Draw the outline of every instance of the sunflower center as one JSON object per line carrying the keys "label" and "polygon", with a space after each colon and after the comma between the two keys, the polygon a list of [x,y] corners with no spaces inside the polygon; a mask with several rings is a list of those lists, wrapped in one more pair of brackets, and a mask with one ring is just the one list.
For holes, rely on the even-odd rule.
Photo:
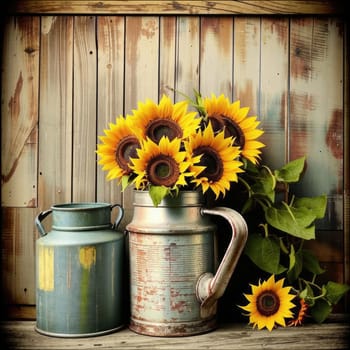
{"label": "sunflower center", "polygon": [[214,132],[219,132],[223,130],[224,130],[224,134],[225,138],[229,137],[233,137],[234,139],[234,146],[238,146],[242,149],[244,148],[245,142],[245,137],[244,133],[238,124],[230,118],[223,115],[211,115],[213,116],[209,116]]}
{"label": "sunflower center", "polygon": [[224,116],[222,116],[223,123],[225,127],[225,134],[224,132],[225,137],[230,137],[230,136],[234,138],[234,146],[238,146],[242,149],[244,148],[245,142],[245,137],[244,133],[240,127],[236,122],[229,118]]}
{"label": "sunflower center", "polygon": [[155,119],[148,124],[146,130],[146,135],[156,143],[160,143],[159,142],[163,135],[168,137],[170,141],[177,137],[180,138],[183,136],[183,132],[179,125],[174,121],[169,119]]}
{"label": "sunflower center", "polygon": [[176,184],[180,174],[179,167],[176,161],[171,157],[164,155],[159,155],[149,161],[147,168],[148,179],[153,185],[171,187]]}
{"label": "sunflower center", "polygon": [[195,156],[202,154],[200,161],[198,165],[206,168],[201,172],[201,177],[207,177],[209,182],[216,182],[220,180],[223,174],[223,164],[222,160],[218,154],[215,150],[208,146],[201,146],[196,148],[194,152]]}
{"label": "sunflower center", "polygon": [[280,300],[279,298],[274,292],[270,291],[266,291],[262,293],[257,297],[257,308],[260,314],[266,316],[270,316],[274,314],[279,310],[280,304]]}
{"label": "sunflower center", "polygon": [[219,132],[223,130],[225,125],[224,124],[223,120],[222,120],[221,116],[216,115],[212,115],[208,117],[210,118],[210,120],[213,130],[215,133]]}
{"label": "sunflower center", "polygon": [[130,162],[130,158],[135,158],[137,157],[137,153],[136,149],[140,147],[139,142],[135,136],[131,135],[124,137],[118,144],[115,154],[116,160],[119,166],[128,174],[130,174],[132,170],[131,170],[129,166]]}

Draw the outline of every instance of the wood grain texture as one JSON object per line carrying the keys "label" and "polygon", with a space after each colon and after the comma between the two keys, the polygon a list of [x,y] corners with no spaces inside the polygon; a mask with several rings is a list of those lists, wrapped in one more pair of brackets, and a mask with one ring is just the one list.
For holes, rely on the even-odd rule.
{"label": "wood grain texture", "polygon": [[280,17],[278,18],[267,18],[265,17],[261,19],[261,50],[260,73],[259,102],[260,100],[259,113],[260,127],[265,131],[260,140],[267,146],[262,149],[263,155],[263,161],[268,163],[272,169],[278,169],[285,164],[288,159],[288,101],[289,95],[288,91],[289,63],[289,19]]}
{"label": "wood grain texture", "polygon": [[95,153],[96,147],[96,110],[97,72],[96,65],[97,59],[96,34],[96,18],[91,16],[75,16],[74,21],[74,59],[73,70],[74,74],[73,87],[74,92],[73,99],[73,147],[72,200],[76,202],[87,202],[96,200],[96,157]]}
{"label": "wood grain texture", "polygon": [[2,281],[1,285],[3,296],[5,299],[5,304],[35,304],[35,285],[34,281],[35,273],[35,243],[37,236],[33,223],[36,213],[36,209],[32,208],[2,208],[2,220],[1,243],[2,254],[1,255]]}
{"label": "wood grain texture", "polygon": [[260,65],[260,55],[261,25],[261,21],[259,17],[251,16],[245,17],[234,17],[234,54],[233,58],[234,64],[234,92],[233,96],[234,100],[240,100],[241,107],[249,107],[249,115],[251,116],[259,114],[259,87],[261,70]]}
{"label": "wood grain texture", "polygon": [[47,16],[42,18],[41,25],[40,78],[40,100],[39,149],[39,208],[46,211],[54,204],[70,202],[72,198],[72,166],[73,148],[72,143],[73,119],[73,16],[62,17],[58,16]]}
{"label": "wood grain texture", "polygon": [[51,349],[59,350],[80,349],[121,349],[125,350],[132,349],[172,349],[202,349],[225,350],[239,349],[252,350],[265,348],[279,350],[283,347],[293,350],[302,349],[315,349],[320,350],[339,349],[348,349],[348,335],[349,327],[347,323],[327,323],[320,325],[310,324],[299,327],[278,328],[270,332],[266,330],[257,330],[244,324],[221,324],[218,329],[206,334],[187,337],[153,337],[137,334],[126,329],[107,335],[96,337],[72,339],[50,337],[42,335],[34,331],[34,322],[26,321],[9,321],[0,325],[8,349],[36,350]]}
{"label": "wood grain texture", "polygon": [[200,90],[203,96],[209,96],[213,93],[217,96],[224,94],[232,100],[233,70],[233,21],[232,17],[207,17],[201,17],[200,57]]}
{"label": "wood grain texture", "polygon": [[186,1],[182,0],[174,1],[168,1],[164,0],[156,1],[149,0],[145,1],[135,0],[107,0],[103,1],[93,0],[87,1],[73,0],[69,1],[61,0],[19,0],[8,6],[9,13],[18,13],[67,14],[147,14],[232,14],[318,14],[337,14],[341,15],[345,13],[345,3],[339,0],[323,1],[325,0],[313,0],[309,1],[297,0],[243,0],[239,1],[231,0],[222,0],[206,1],[200,0]]}
{"label": "wood grain texture", "polygon": [[[159,89],[159,17],[155,16],[126,16],[125,56],[125,76],[124,81],[125,97],[124,106],[126,114],[131,113],[133,109],[138,109],[138,102],[144,102],[148,99],[158,102]],[[123,192],[123,199],[122,203],[125,210],[125,214],[120,227],[124,228],[131,220],[133,212],[133,199],[132,188],[130,187]]]}
{"label": "wood grain texture", "polygon": [[8,19],[4,27],[4,32],[1,87],[1,170],[2,180],[1,205],[9,207],[35,207],[37,203],[37,156],[38,132],[39,54],[39,40],[40,36],[39,17],[13,17]]}
{"label": "wood grain texture", "polygon": [[[344,81],[344,132],[344,170],[345,174],[344,179],[344,196],[343,201],[344,215],[343,219],[344,225],[344,243],[343,247],[344,251],[344,279],[347,284],[350,284],[350,177],[349,173],[350,165],[350,158],[348,150],[350,149],[350,88],[349,79],[347,78]],[[344,32],[344,51],[345,49],[344,58],[345,59],[344,66],[344,77],[348,77],[349,77],[350,55],[350,29],[347,25]],[[346,309],[350,309],[350,301],[348,297],[345,302],[346,304]]]}
{"label": "wood grain texture", "polygon": [[343,225],[342,221],[343,165],[343,94],[344,66],[342,50],[343,46],[343,29],[342,25],[334,19],[302,18],[291,20],[290,79],[290,160],[306,155],[307,159],[307,170],[300,185],[295,188],[296,193],[313,196],[322,193],[328,193],[328,206],[325,218],[320,225],[323,229],[333,228],[342,229]]}
{"label": "wood grain texture", "polygon": [[[104,136],[104,129],[107,129],[110,122],[115,123],[116,117],[124,113],[124,46],[125,24],[125,18],[121,16],[103,16],[97,18],[97,36],[98,64],[97,73],[98,77],[97,94],[97,135]],[[101,167],[97,165],[97,201],[112,203],[122,203],[120,186],[114,181],[106,181],[106,173],[102,171]],[[97,144],[99,140],[97,136]]]}
{"label": "wood grain texture", "polygon": [[159,98],[161,98],[163,94],[165,94],[172,97],[172,100],[174,100],[174,96],[176,64],[176,50],[177,38],[176,34],[177,22],[177,18],[174,16],[162,16],[159,23],[160,27],[159,58]]}
{"label": "wood grain texture", "polygon": [[175,99],[176,101],[184,99],[184,95],[193,96],[193,89],[199,90],[199,61],[200,49],[199,45],[200,31],[200,21],[199,17],[195,17],[179,16],[177,20],[177,30],[176,34],[177,38],[176,58],[175,83],[176,94]]}

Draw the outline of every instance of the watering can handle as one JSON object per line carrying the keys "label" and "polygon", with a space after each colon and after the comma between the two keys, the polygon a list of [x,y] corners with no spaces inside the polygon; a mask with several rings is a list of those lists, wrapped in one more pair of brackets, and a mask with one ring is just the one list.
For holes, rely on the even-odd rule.
{"label": "watering can handle", "polygon": [[119,208],[117,216],[113,225],[112,224],[112,229],[115,230],[116,230],[119,224],[122,219],[124,214],[124,210],[122,206],[118,204],[113,204],[115,205],[111,205],[111,211],[114,207],[118,207]]}
{"label": "watering can handle", "polygon": [[45,219],[52,211],[51,209],[44,211],[38,214],[36,218],[35,219],[35,223],[40,234],[40,236],[45,236],[47,233],[41,223],[41,221]]}
{"label": "watering can handle", "polygon": [[227,286],[241,254],[246,242],[248,234],[248,230],[246,222],[242,216],[236,211],[232,209],[224,207],[218,207],[210,209],[202,208],[201,214],[217,215],[226,219],[230,224],[232,231],[232,237],[224,256],[214,276],[212,273],[205,273],[200,276],[197,282],[196,291],[197,298],[201,303],[201,317],[204,318],[213,313],[213,310],[216,306],[216,302],[223,294]]}

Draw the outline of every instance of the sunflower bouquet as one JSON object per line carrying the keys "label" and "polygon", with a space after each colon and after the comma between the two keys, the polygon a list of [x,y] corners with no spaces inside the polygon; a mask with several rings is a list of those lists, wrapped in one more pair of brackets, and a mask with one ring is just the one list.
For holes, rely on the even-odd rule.
{"label": "sunflower bouquet", "polygon": [[[123,191],[128,185],[140,190],[148,190],[153,202],[156,207],[166,195],[175,195],[182,190],[200,189],[204,195],[209,189],[218,198],[229,190],[232,182],[237,182],[239,174],[244,172],[245,163],[249,161],[256,165],[260,157],[261,149],[265,145],[257,140],[264,132],[257,128],[260,123],[255,115],[248,117],[249,107],[240,108],[240,101],[230,102],[228,98],[223,95],[202,98],[200,94],[196,93],[195,101],[188,99],[174,103],[164,94],[158,104],[150,99],[138,103],[138,108],[133,110],[131,114],[117,117],[115,123],[110,123],[109,129],[104,130],[105,135],[100,137],[101,142],[98,146],[97,153],[100,157],[99,163],[104,171],[108,171],[107,180],[118,179]],[[191,105],[195,111],[189,111]]]}
{"label": "sunflower bouquet", "polygon": [[[244,253],[254,267],[255,278],[262,275],[266,279],[255,284],[249,282],[253,294],[241,293],[248,301],[248,305],[238,306],[249,315],[249,322],[259,329],[266,328],[271,331],[275,326],[300,325],[308,315],[318,322],[323,322],[343,295],[350,289],[348,285],[332,282],[321,284],[317,279],[324,271],[312,251],[305,246],[308,241],[315,239],[315,221],[324,217],[327,201],[326,196],[296,198],[290,191],[290,185],[298,182],[305,168],[305,157],[291,161],[279,169],[273,170],[261,162],[261,149],[265,146],[258,138],[263,134],[256,116],[248,116],[249,108],[240,106],[240,101],[231,102],[225,95],[204,97],[195,90],[195,97],[174,103],[164,94],[158,104],[150,99],[138,103],[138,108],[125,116],[121,115],[104,132],[97,147],[99,161],[109,180],[117,179],[123,190],[129,186],[148,191],[156,207],[166,195],[177,195],[179,191],[200,190],[204,194],[211,191],[216,205],[225,199],[225,205],[236,209],[243,215],[248,224],[249,234]],[[249,275],[243,270],[243,276]]]}

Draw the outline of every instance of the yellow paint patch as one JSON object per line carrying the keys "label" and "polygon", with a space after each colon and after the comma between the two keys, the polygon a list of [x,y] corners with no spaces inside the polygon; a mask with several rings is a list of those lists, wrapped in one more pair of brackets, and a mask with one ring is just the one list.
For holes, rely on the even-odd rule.
{"label": "yellow paint patch", "polygon": [[79,256],[80,264],[86,269],[90,269],[91,267],[91,265],[95,264],[96,260],[96,248],[94,247],[82,247],[79,252]]}
{"label": "yellow paint patch", "polygon": [[45,291],[50,291],[54,290],[54,248],[50,248],[42,246],[38,246],[38,288]]}

